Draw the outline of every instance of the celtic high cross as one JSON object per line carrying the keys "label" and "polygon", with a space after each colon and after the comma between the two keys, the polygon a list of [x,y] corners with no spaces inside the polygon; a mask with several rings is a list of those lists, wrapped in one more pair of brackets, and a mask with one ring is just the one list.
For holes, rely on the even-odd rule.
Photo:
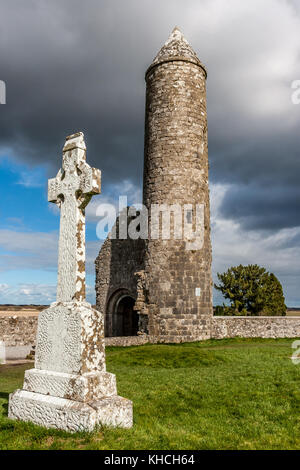
{"label": "celtic high cross", "polygon": [[93,195],[100,193],[100,171],[89,166],[86,162],[86,148],[82,132],[67,137],[64,147],[62,167],[55,178],[49,180],[48,200],[60,206],[60,225],[58,271],[57,300],[41,312],[38,319],[35,360],[35,367],[25,372],[23,387],[10,394],[8,416],[12,419],[32,422],[47,428],[61,429],[69,432],[86,431],[91,432],[98,426],[103,426],[131,428],[133,424],[132,402],[118,395],[115,375],[106,371],[104,328],[104,315],[85,301],[85,208]]}
{"label": "celtic high cross", "polygon": [[48,184],[48,201],[55,203],[60,207],[60,223],[58,265],[57,298],[57,302],[81,301],[85,301],[85,208],[93,195],[101,193],[101,174],[100,170],[90,167],[86,162],[86,147],[83,133],[80,132],[67,137],[63,150],[63,156],[62,167],[58,172],[56,178],[49,179]]}

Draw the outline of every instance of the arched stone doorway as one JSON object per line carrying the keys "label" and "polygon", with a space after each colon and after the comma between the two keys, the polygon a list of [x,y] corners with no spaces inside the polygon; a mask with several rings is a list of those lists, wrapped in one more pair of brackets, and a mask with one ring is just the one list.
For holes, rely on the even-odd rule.
{"label": "arched stone doorway", "polygon": [[122,296],[116,305],[115,314],[115,336],[133,336],[137,335],[138,329],[138,315],[133,309],[136,300],[129,296]]}
{"label": "arched stone doorway", "polygon": [[138,332],[139,317],[137,313],[133,308],[135,303],[135,298],[125,289],[120,289],[111,296],[107,305],[105,326],[106,336],[136,336]]}

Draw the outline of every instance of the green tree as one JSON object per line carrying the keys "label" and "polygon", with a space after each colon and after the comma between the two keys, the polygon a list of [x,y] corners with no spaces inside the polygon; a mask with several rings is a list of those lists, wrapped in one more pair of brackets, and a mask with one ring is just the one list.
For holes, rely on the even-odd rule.
{"label": "green tree", "polygon": [[215,283],[215,288],[223,293],[224,298],[230,301],[230,307],[224,305],[224,315],[250,315],[254,316],[258,315],[281,316],[286,315],[286,309],[285,300],[281,284],[274,274],[266,271],[266,269],[257,265],[250,265],[246,266],[241,265],[229,268],[226,272],[217,275],[220,282],[218,286]]}

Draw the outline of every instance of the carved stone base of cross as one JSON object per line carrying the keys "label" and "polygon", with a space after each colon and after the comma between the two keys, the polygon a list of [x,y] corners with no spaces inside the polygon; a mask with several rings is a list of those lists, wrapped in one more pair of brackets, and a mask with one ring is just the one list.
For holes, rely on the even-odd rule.
{"label": "carved stone base of cross", "polygon": [[61,429],[72,432],[81,431],[92,431],[97,424],[112,426],[132,427],[132,402],[117,395],[116,379],[114,374],[106,372],[104,337],[102,315],[91,307],[87,302],[56,302],[40,313],[38,328],[35,364],[35,368],[27,370],[25,374],[23,389],[16,391],[10,395],[9,404],[9,418],[27,421],[49,428]]}
{"label": "carved stone base of cross", "polygon": [[[82,228],[84,222],[83,199],[90,196],[97,191],[96,185],[91,183],[96,171],[85,167],[85,153],[80,155],[84,160],[80,159],[79,145],[83,147],[83,135],[79,133],[68,139],[64,148],[69,154],[64,153],[64,172],[60,171],[55,184],[57,191],[53,191],[53,184],[49,185],[52,199],[54,192],[57,198],[61,193],[61,204],[67,203],[72,215],[71,219],[66,207],[61,215],[58,286],[57,301],[39,314],[35,362],[35,368],[25,371],[23,390],[17,390],[9,396],[9,418],[27,421],[49,428],[61,429],[72,432],[81,431],[92,431],[97,424],[129,428],[133,425],[132,401],[117,395],[116,379],[114,374],[106,372],[103,314],[93,309],[91,305],[84,300],[84,269],[79,279],[77,269],[78,263],[84,263],[84,234]],[[82,188],[72,200],[73,190],[78,191],[66,169],[73,165],[72,172],[76,171],[75,180]],[[66,226],[63,217],[72,224]],[[87,176],[82,180],[84,172]],[[84,188],[88,189],[85,196]],[[64,259],[67,263],[67,269],[64,263]],[[79,164],[81,169],[77,172]],[[68,156],[72,164],[67,160]],[[78,233],[74,234],[75,228]]]}

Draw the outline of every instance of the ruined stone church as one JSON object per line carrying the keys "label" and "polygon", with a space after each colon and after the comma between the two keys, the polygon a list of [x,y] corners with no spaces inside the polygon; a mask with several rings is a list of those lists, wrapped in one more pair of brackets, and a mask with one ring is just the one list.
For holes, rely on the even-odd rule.
{"label": "ruined stone church", "polygon": [[[106,239],[96,260],[96,308],[105,314],[105,336],[131,336],[145,333],[156,341],[171,342],[198,340],[210,337],[211,319],[213,314],[212,301],[212,292],[210,223],[206,95],[206,69],[177,27],[170,36],[146,71],[146,102],[144,158],[143,203],[150,212],[151,205],[192,205],[201,204],[203,208],[203,228],[201,248],[187,249],[188,240],[183,238],[153,239],[150,234],[146,239]],[[190,213],[183,213],[183,224],[194,224]],[[120,227],[117,219],[117,232]]]}

